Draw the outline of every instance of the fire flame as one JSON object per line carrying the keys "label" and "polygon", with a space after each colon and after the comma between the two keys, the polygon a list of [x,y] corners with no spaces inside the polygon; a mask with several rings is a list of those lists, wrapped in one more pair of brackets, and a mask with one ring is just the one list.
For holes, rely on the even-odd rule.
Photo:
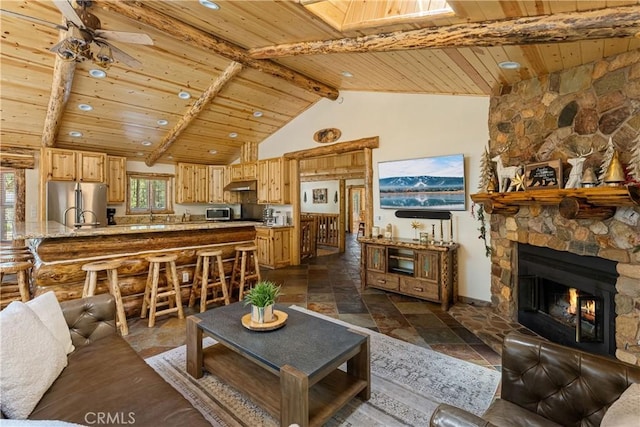
{"label": "fire flame", "polygon": [[[578,290],[574,288],[569,288],[569,300],[570,306],[567,311],[571,314],[575,315],[577,311]],[[595,315],[595,300],[584,301],[586,306],[581,307],[581,312],[584,314],[591,315],[591,316]]]}

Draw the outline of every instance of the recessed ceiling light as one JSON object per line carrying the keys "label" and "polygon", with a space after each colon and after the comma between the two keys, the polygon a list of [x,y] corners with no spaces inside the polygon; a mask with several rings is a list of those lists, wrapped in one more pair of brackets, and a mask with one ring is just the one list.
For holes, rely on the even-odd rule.
{"label": "recessed ceiling light", "polygon": [[105,78],[107,75],[105,71],[104,70],[96,69],[91,69],[90,71],[89,69],[89,74],[91,77],[98,78]]}
{"label": "recessed ceiling light", "polygon": [[228,136],[231,138],[235,138],[239,135],[235,132],[230,132]]}
{"label": "recessed ceiling light", "polygon": [[212,149],[208,151],[210,152],[209,153],[213,155],[216,154],[217,154],[217,150]]}
{"label": "recessed ceiling light", "polygon": [[157,124],[161,126],[164,126],[168,124],[168,121],[164,119],[161,119],[157,121]]}
{"label": "recessed ceiling light", "polygon": [[213,2],[209,0],[199,0],[199,3],[203,6],[210,9],[215,10],[219,10],[220,8],[220,6],[214,2]]}
{"label": "recessed ceiling light", "polygon": [[503,69],[512,70],[519,69],[521,66],[521,64],[517,62],[513,61],[505,61],[499,63],[498,66]]}
{"label": "recessed ceiling light", "polygon": [[84,135],[81,132],[77,131],[70,131],[69,134],[70,136],[75,138],[76,137],[81,137]]}
{"label": "recessed ceiling light", "polygon": [[191,94],[188,92],[184,91],[180,91],[178,94],[178,97],[185,100],[191,98]]}
{"label": "recessed ceiling light", "polygon": [[168,155],[167,158],[169,159],[173,159],[174,158],[173,155]]}
{"label": "recessed ceiling light", "polygon": [[142,156],[145,154],[141,152],[136,152],[136,155],[138,156]]}
{"label": "recessed ceiling light", "polygon": [[343,76],[349,78],[353,77],[353,74],[351,72],[347,71],[342,71],[341,74]]}
{"label": "recessed ceiling light", "polygon": [[260,111],[255,111],[253,114],[254,117],[258,118],[263,116],[263,113]]}
{"label": "recessed ceiling light", "polygon": [[80,110],[85,111],[89,111],[93,110],[93,107],[91,105],[87,104],[79,104],[78,107]]}
{"label": "recessed ceiling light", "polygon": [[141,144],[144,146],[149,146],[153,144],[149,141],[143,141]]}

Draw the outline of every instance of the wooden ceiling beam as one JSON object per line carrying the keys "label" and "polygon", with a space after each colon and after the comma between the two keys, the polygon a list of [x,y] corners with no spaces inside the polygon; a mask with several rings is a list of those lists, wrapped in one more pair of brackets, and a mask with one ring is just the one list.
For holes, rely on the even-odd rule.
{"label": "wooden ceiling beam", "polygon": [[[43,129],[42,138],[42,145],[45,147],[53,147],[60,128],[61,122],[70,94],[74,76],[76,64],[76,61],[64,61],[56,53],[53,72],[52,87]],[[59,42],[68,36],[66,31],[60,30]]]}
{"label": "wooden ceiling beam", "polygon": [[612,38],[631,38],[640,36],[640,4],[596,10],[562,13],[489,22],[460,24],[386,33],[334,40],[325,40],[293,43],[250,49],[249,54],[255,59],[277,58],[301,55],[391,51],[438,48],[481,47],[541,44]]}
{"label": "wooden ceiling beam", "polygon": [[215,97],[233,77],[239,73],[243,67],[240,63],[234,61],[226,68],[220,76],[218,76],[196,101],[189,110],[177,123],[162,141],[159,147],[149,154],[145,160],[145,164],[150,167],[154,165],[157,160],[165,153],[182,133],[197,117],[200,113]]}
{"label": "wooden ceiling beam", "polygon": [[208,50],[226,58],[262,72],[284,80],[303,89],[325,98],[336,100],[339,94],[338,90],[301,74],[286,67],[269,60],[258,60],[251,57],[245,49],[191,26],[176,19],[156,11],[138,2],[122,0],[114,1],[98,1],[99,6],[105,9],[150,26],[195,47]]}

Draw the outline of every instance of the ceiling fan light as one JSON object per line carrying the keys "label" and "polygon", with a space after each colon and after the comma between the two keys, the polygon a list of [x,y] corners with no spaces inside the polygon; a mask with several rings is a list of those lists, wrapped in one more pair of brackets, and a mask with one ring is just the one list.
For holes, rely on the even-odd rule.
{"label": "ceiling fan light", "polygon": [[94,57],[93,62],[97,65],[107,70],[115,60],[110,47],[105,45],[100,45],[100,48],[98,52]]}

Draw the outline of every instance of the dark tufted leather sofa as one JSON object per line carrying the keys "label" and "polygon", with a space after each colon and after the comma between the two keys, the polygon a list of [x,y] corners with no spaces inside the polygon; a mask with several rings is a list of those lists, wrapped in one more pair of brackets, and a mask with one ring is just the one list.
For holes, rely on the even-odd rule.
{"label": "dark tufted leather sofa", "polygon": [[115,305],[113,297],[107,293],[91,297],[62,302],[61,306],[72,336],[75,351],[68,356],[68,365],[45,394],[28,418],[42,420],[59,420],[86,425],[102,425],[179,426],[211,426],[183,396],[167,383],[115,332]]}
{"label": "dark tufted leather sofa", "polygon": [[430,425],[441,427],[485,426],[571,426],[580,427],[599,426],[606,411],[632,383],[640,383],[640,367],[612,359],[575,350],[537,338],[511,332],[503,342],[501,398],[494,401],[481,418],[462,410],[446,404],[439,405],[432,416]]}

